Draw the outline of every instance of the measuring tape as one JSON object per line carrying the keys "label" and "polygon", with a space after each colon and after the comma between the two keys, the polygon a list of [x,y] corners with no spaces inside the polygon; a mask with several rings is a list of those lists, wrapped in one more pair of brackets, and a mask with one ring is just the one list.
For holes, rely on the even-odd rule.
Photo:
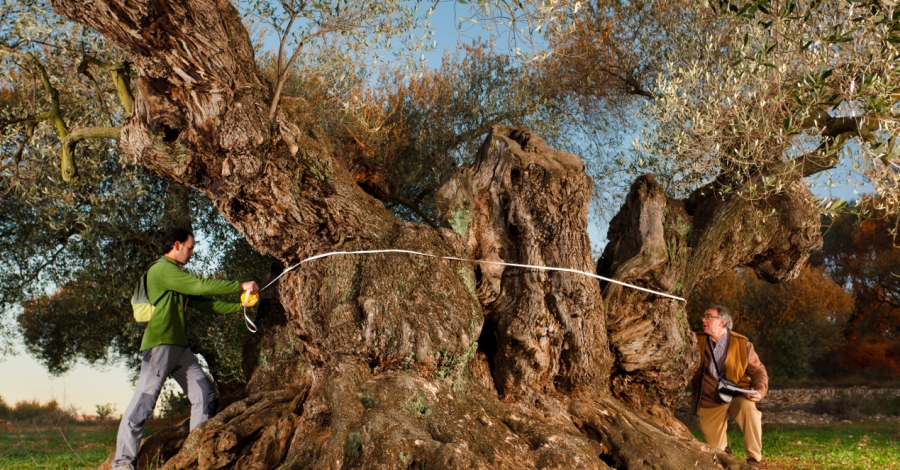
{"label": "measuring tape", "polygon": [[[291,266],[285,270],[265,286],[259,290],[260,292],[271,286],[283,276],[306,262],[338,255],[354,255],[388,253],[402,253],[438,259],[493,265],[498,265],[548,271],[566,272],[583,275],[634,289],[684,302],[687,302],[684,298],[608,278],[587,272],[573,269],[501,262],[496,261],[476,260],[456,257],[442,256],[408,250],[396,249],[385,249],[381,250],[373,250],[330,252],[309,257]],[[256,327],[246,314],[246,307],[256,305],[259,299],[258,295],[253,295],[246,291],[241,296],[244,313],[245,323],[250,331],[254,333],[257,331]]]}
{"label": "measuring tape", "polygon": [[248,307],[252,307],[256,305],[259,300],[259,294],[251,294],[249,290],[242,292],[241,299],[241,304],[243,308],[243,313],[245,321],[245,326],[253,333],[257,333],[257,328],[255,324],[249,318],[246,312]]}

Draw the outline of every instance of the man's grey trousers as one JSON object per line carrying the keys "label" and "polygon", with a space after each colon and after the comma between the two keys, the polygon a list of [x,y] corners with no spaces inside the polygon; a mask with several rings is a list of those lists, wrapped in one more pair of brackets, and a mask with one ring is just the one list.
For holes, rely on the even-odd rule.
{"label": "man's grey trousers", "polygon": [[116,452],[113,468],[122,465],[136,463],[139,444],[142,437],[145,420],[151,415],[166,378],[171,375],[186,393],[192,405],[190,424],[191,430],[211,417],[216,412],[216,399],[214,389],[201,368],[196,357],[189,348],[173,345],[160,345],[142,352],[141,370],[135,393],[123,416],[118,430]]}

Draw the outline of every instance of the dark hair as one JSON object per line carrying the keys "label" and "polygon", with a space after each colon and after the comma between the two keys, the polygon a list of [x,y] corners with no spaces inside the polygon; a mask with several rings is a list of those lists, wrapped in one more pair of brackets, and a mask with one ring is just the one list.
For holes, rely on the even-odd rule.
{"label": "dark hair", "polygon": [[162,254],[165,254],[172,250],[175,242],[185,243],[189,237],[193,237],[193,233],[188,229],[181,227],[172,227],[165,232],[162,238],[162,245],[161,243]]}
{"label": "dark hair", "polygon": [[733,322],[731,313],[729,309],[720,305],[712,304],[707,306],[706,310],[713,309],[717,311],[718,316],[726,322],[726,326],[730,331],[733,327]]}

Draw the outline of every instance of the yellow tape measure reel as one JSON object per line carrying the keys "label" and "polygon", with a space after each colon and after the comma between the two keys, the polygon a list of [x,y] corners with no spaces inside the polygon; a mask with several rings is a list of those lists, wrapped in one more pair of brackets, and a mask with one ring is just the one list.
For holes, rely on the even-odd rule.
{"label": "yellow tape measure reel", "polygon": [[253,307],[258,303],[259,299],[259,294],[252,294],[248,291],[244,291],[241,296],[241,302],[242,306],[249,307]]}

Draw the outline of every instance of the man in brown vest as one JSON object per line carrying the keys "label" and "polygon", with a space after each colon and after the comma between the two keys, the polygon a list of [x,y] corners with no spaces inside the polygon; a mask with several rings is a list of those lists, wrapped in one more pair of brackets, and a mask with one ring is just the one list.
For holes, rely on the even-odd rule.
{"label": "man in brown vest", "polygon": [[[768,388],[768,375],[748,338],[732,331],[732,318],[728,309],[718,305],[710,305],[705,311],[703,318],[703,334],[696,335],[701,352],[701,364],[692,382],[693,412],[698,415],[705,442],[718,451],[726,451],[728,442],[726,432],[728,415],[733,416],[744,435],[744,441],[748,465],[757,466],[761,460],[762,434],[761,413],[755,405],[766,395]],[[740,389],[756,391],[754,393],[736,393],[728,403],[718,391],[719,377],[732,381]]]}

